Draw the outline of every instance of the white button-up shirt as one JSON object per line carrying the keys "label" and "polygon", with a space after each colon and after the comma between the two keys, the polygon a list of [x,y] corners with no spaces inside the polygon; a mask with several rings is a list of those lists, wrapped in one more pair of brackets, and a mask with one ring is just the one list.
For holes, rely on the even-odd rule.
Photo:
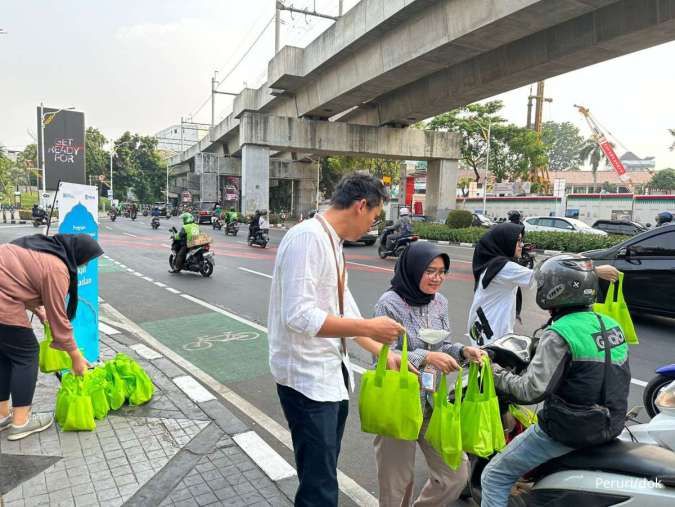
{"label": "white button-up shirt", "polygon": [[[343,361],[349,373],[352,389],[354,382],[348,356],[341,353],[341,338],[316,337],[329,314],[339,316],[338,287],[338,278],[332,244],[318,217],[305,221],[291,228],[282,240],[277,252],[270,294],[268,319],[269,361],[271,373],[277,383],[291,388],[316,401],[341,401],[349,398],[342,371]],[[346,318],[362,318],[345,280],[344,313]],[[325,222],[333,239],[341,272],[343,268],[342,241],[329,223]]]}

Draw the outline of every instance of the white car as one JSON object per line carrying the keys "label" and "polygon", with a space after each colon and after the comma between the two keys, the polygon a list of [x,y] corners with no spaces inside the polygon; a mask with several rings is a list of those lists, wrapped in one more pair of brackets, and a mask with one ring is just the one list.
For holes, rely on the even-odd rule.
{"label": "white car", "polygon": [[526,218],[524,222],[526,232],[532,231],[533,232],[541,231],[556,232],[576,232],[599,235],[606,236],[606,232],[593,228],[581,221],[576,219],[564,217],[535,216]]}

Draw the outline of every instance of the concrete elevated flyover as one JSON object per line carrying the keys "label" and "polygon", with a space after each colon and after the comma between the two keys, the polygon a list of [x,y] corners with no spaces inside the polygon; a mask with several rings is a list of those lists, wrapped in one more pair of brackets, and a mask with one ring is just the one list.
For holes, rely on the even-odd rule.
{"label": "concrete elevated flyover", "polygon": [[189,164],[198,153],[206,152],[241,158],[245,210],[266,205],[265,179],[268,174],[264,161],[270,151],[315,154],[345,154],[391,158],[426,159],[432,161],[427,190],[434,214],[454,206],[458,141],[450,134],[438,133],[432,136],[405,127],[430,116],[543,79],[675,39],[675,0],[363,0],[305,48],[283,47],[268,64],[268,82],[259,89],[244,89],[234,100],[232,113],[212,129],[202,141],[170,160],[171,165]]}

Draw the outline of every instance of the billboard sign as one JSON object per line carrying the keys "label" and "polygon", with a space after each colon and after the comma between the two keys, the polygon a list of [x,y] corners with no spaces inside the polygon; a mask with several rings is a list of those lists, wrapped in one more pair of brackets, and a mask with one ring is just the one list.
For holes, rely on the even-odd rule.
{"label": "billboard sign", "polygon": [[[37,107],[38,157],[39,167],[42,167],[42,157],[43,151],[45,159],[46,190],[56,190],[59,181],[80,184],[85,184],[85,134],[84,113],[68,110]],[[44,151],[42,145],[42,134],[44,128]],[[43,121],[44,127],[40,126]]]}

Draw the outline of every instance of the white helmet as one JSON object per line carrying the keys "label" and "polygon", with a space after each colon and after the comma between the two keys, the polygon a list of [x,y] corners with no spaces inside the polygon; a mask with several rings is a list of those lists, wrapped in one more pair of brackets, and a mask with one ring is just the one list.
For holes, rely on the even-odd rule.
{"label": "white helmet", "polygon": [[410,215],[410,211],[409,208],[405,207],[404,207],[400,209],[399,214],[401,216],[408,216]]}

